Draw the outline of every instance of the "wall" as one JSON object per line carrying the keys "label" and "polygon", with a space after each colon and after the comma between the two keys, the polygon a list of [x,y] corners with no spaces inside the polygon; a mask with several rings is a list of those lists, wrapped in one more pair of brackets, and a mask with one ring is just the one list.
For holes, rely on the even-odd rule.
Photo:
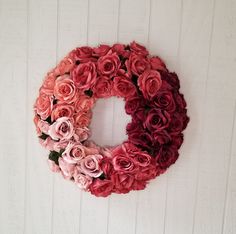
{"label": "wall", "polygon": [[[236,233],[236,131],[235,120],[236,104],[236,0],[51,0],[0,0],[0,92],[1,96],[0,117],[0,234],[86,234],[90,233],[103,234],[232,234]],[[45,73],[72,48],[84,44],[95,45],[99,43],[129,42],[135,40],[146,45],[152,54],[158,54],[165,60],[169,68],[177,72],[181,80],[181,89],[187,100],[191,121],[185,133],[185,141],[181,149],[181,156],[175,165],[165,174],[150,183],[146,190],[125,195],[113,195],[107,199],[99,199],[81,191],[72,184],[64,180],[58,175],[51,174],[46,163],[46,151],[40,148],[32,121],[33,115],[32,106]],[[93,124],[95,138],[108,143],[118,142],[124,138],[123,129],[127,120],[125,115],[119,115],[123,110],[123,103],[114,101],[99,103],[103,109],[96,108],[97,119]],[[102,114],[107,121],[100,124],[105,128],[103,135],[99,136],[96,121],[102,121]]]}

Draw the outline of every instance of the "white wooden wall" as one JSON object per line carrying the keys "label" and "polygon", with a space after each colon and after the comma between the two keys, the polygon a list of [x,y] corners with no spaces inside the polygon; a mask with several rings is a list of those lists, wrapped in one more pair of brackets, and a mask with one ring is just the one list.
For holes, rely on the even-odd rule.
{"label": "white wooden wall", "polygon": [[[0,220],[0,234],[178,234],[236,234],[236,126],[235,121],[236,113],[236,0],[0,0]],[[33,116],[32,106],[45,73],[70,50],[78,45],[121,42],[127,43],[133,40],[144,43],[152,54],[158,54],[165,60],[169,68],[177,72],[181,80],[181,89],[187,100],[191,121],[185,133],[185,141],[181,149],[181,156],[175,165],[166,173],[151,183],[146,190],[139,192],[132,192],[126,195],[114,195],[105,199],[93,197],[88,193],[81,192],[77,187],[49,171],[46,161],[47,152],[38,144],[32,120]],[[113,98],[109,101],[99,102],[94,112],[96,116],[92,124],[94,137],[99,143],[119,144],[124,137],[124,127],[128,120],[123,110],[124,103]]]}

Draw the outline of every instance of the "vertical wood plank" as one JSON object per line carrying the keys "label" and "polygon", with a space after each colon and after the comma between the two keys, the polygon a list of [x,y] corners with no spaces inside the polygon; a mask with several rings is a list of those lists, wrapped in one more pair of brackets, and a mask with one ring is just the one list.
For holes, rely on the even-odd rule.
{"label": "vertical wood plank", "polygon": [[184,94],[188,104],[188,114],[191,120],[185,132],[185,140],[180,152],[180,157],[173,168],[168,173],[168,179],[167,202],[166,213],[165,234],[178,233],[192,233],[194,222],[194,213],[198,171],[199,155],[199,146],[202,139],[203,124],[204,120],[203,109],[205,100],[205,87],[207,78],[208,62],[209,55],[213,13],[213,1],[194,1],[184,0],[182,3],[182,22],[180,39],[177,53],[176,65],[175,69],[179,76],[181,84],[181,90]]}
{"label": "vertical wood plank", "polygon": [[26,177],[26,193],[25,228],[25,234],[32,234],[51,233],[52,212],[53,180],[53,176],[47,165],[48,152],[41,147],[36,136],[35,127],[33,123],[33,105],[38,94],[38,90],[42,83],[44,77],[49,70],[55,66],[56,58],[56,47],[57,23],[57,0],[47,1],[48,0],[37,1],[29,0],[29,45],[28,91],[29,95],[28,106],[28,112],[29,116],[28,121],[28,152]]}
{"label": "vertical wood plank", "polygon": [[[151,1],[151,5],[149,35],[149,50],[152,55],[158,55],[163,58],[170,70],[176,69],[180,34],[182,12],[181,5],[181,0],[175,1],[168,0],[166,1],[159,0],[157,1]],[[162,175],[151,182],[147,189],[139,193],[139,196],[137,214],[137,234],[145,233],[150,234],[154,232],[159,233],[165,233],[167,218],[166,212],[168,203],[167,202],[167,179],[171,170],[176,168],[170,168],[166,174]]]}
{"label": "vertical wood plank", "polygon": [[[120,8],[118,30],[118,41],[122,43],[129,43],[134,40],[147,46],[148,40],[149,21],[150,11],[150,1],[144,1],[140,0],[136,1],[128,0],[124,1],[120,0]],[[136,233],[136,225],[137,219],[136,215],[137,211],[138,192],[131,192],[125,195],[120,195],[114,194],[110,199],[109,221],[108,226],[108,233],[112,234],[125,233],[130,233],[128,234]],[[120,129],[124,128],[123,123],[128,120],[127,116],[118,114],[123,112],[124,108],[124,104],[121,102],[114,102],[114,110],[113,131],[115,140],[123,137],[123,133]]]}
{"label": "vertical wood plank", "polygon": [[0,229],[0,233],[6,233],[11,234],[16,233],[23,234],[24,229],[25,181],[26,142],[27,132],[27,114],[26,110],[27,98],[27,1],[12,1],[2,0],[0,4],[0,65],[1,72],[0,85],[0,91],[2,95],[0,109],[0,131],[1,129],[0,144],[1,149],[0,156]]}
{"label": "vertical wood plank", "polygon": [[[98,44],[112,44],[116,42],[117,32],[118,6],[119,0],[90,0],[89,2],[88,35],[88,44],[91,46],[98,46]],[[107,232],[109,204],[109,198],[97,198],[92,196],[88,193],[83,193],[82,196],[81,212],[80,231],[81,234],[87,234],[92,233],[103,234]],[[113,101],[112,99],[108,101],[104,100],[99,100],[97,104],[97,108],[94,109],[94,113],[93,120],[91,127],[92,133],[94,132],[95,134],[102,131],[102,134],[98,134],[91,138],[96,141],[99,136],[99,143],[105,144],[112,144],[112,124],[113,126],[112,118],[109,117],[113,115]],[[104,116],[106,116],[110,119],[106,122],[105,121]]]}
{"label": "vertical wood plank", "polygon": [[223,221],[227,182],[230,159],[231,142],[234,117],[235,89],[236,85],[235,74],[235,54],[231,52],[235,47],[236,38],[235,29],[235,1],[220,1],[216,0],[215,5],[213,30],[212,37],[212,42],[210,54],[209,70],[207,84],[205,100],[205,108],[203,112],[204,117],[204,128],[202,134],[202,142],[200,146],[200,160],[198,186],[196,205],[194,233],[222,233]]}
{"label": "vertical wood plank", "polygon": [[[57,17],[58,21],[57,36],[57,61],[60,61],[71,50],[80,45],[86,44],[87,36],[87,13],[88,1],[76,0],[59,0],[57,8],[58,13]],[[52,233],[59,234],[65,234],[63,233],[72,234],[78,234],[80,226],[80,215],[81,195],[81,191],[75,184],[70,182],[63,179],[61,175],[55,174],[54,177],[55,183],[54,183],[53,206],[53,214]]]}

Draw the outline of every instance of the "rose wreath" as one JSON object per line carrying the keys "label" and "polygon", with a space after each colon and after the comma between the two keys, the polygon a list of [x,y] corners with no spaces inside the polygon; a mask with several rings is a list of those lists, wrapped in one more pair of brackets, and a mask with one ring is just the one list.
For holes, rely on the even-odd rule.
{"label": "rose wreath", "polygon": [[[65,179],[73,181],[78,187],[95,195],[104,197],[113,193],[127,193],[132,190],[143,190],[150,180],[165,172],[167,168],[178,159],[178,151],[183,141],[182,131],[186,128],[189,119],[186,113],[186,103],[183,96],[179,91],[180,85],[176,74],[168,71],[163,61],[158,56],[150,56],[146,48],[134,41],[128,45],[116,44],[112,46],[103,45],[93,48],[86,46],[74,49],[51,71],[47,74],[39,91],[39,95],[34,106],[35,116],[34,120],[41,145],[50,151],[48,160],[51,170],[62,174]],[[97,99],[112,97],[110,96],[122,97],[125,102],[125,111],[133,118],[126,128],[128,139],[120,145],[114,146],[100,146],[89,139],[91,135],[89,127],[92,116],[92,109]]]}

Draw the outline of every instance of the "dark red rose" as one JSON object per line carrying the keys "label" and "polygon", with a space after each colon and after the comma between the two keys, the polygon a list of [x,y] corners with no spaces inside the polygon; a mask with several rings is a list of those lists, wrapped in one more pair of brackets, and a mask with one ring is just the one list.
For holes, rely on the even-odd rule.
{"label": "dark red rose", "polygon": [[144,99],[143,99],[139,97],[133,97],[128,99],[127,98],[125,105],[125,109],[127,114],[133,115],[136,111],[144,106],[144,101],[145,103]]}
{"label": "dark red rose", "polygon": [[168,128],[171,135],[177,135],[183,131],[186,127],[189,121],[189,119],[186,115],[185,113],[181,113],[175,112],[177,113],[174,113],[170,123],[169,128]]}
{"label": "dark red rose", "polygon": [[141,74],[146,70],[150,68],[150,64],[148,62],[147,58],[141,55],[138,55],[134,53],[131,53],[128,60],[126,60],[126,63],[125,63],[129,73],[132,74],[139,76]]}
{"label": "dark red rose", "polygon": [[140,122],[133,120],[131,122],[127,124],[126,128],[127,134],[129,134],[135,132],[139,132],[144,130],[141,124],[140,123]]}
{"label": "dark red rose", "polygon": [[112,158],[105,157],[101,160],[100,160],[99,164],[100,168],[103,172],[105,174],[106,178],[110,178],[110,177],[114,170],[113,165],[111,159]]}
{"label": "dark red rose", "polygon": [[179,156],[178,151],[176,147],[171,145],[169,147],[169,145],[167,146],[163,146],[160,150],[157,156],[156,157],[157,164],[160,169],[166,169],[176,161],[178,157]]}
{"label": "dark red rose", "polygon": [[96,61],[96,59],[92,58],[92,52],[93,52],[92,48],[87,46],[83,46],[83,47],[76,48],[72,53],[73,54],[73,58],[76,60],[78,60],[82,63],[90,61]]}
{"label": "dark red rose", "polygon": [[143,46],[139,44],[134,41],[130,44],[130,50],[136,53],[136,54],[145,56],[149,54],[148,53],[147,49]]}
{"label": "dark red rose", "polygon": [[135,190],[141,190],[145,189],[147,182],[148,181],[142,180],[136,180],[133,182],[132,189]]}
{"label": "dark red rose", "polygon": [[93,53],[92,51],[93,56],[99,57],[103,56],[107,54],[111,47],[107,45],[100,45],[97,47],[93,48]]}
{"label": "dark red rose", "polygon": [[172,143],[175,147],[179,149],[183,142],[183,138],[184,140],[183,135],[181,132],[179,135],[176,135],[172,136]]}
{"label": "dark red rose", "polygon": [[106,197],[112,193],[113,188],[113,184],[111,180],[107,180],[95,179],[92,184],[91,184],[89,188],[91,193],[96,196],[99,197]]}
{"label": "dark red rose", "polygon": [[114,78],[113,83],[114,81],[114,86],[113,91],[114,95],[119,97],[128,98],[133,97],[136,93],[136,88],[134,84],[129,80],[128,80],[126,76],[118,76]]}
{"label": "dark red rose", "polygon": [[110,77],[115,76],[120,66],[120,60],[117,54],[116,53],[112,53],[112,51],[108,51],[110,52],[104,56],[100,57],[98,60],[97,65],[99,73],[102,75]]}
{"label": "dark red rose", "polygon": [[157,176],[157,169],[158,171],[156,164],[157,163],[152,162],[149,166],[141,168],[140,169],[136,175],[135,174],[135,179],[140,180],[147,181],[153,179]]}
{"label": "dark red rose", "polygon": [[148,132],[143,130],[144,131],[140,131],[129,133],[128,134],[128,139],[131,143],[144,149],[151,149],[153,145],[152,144],[153,140],[151,136]]}
{"label": "dark red rose", "polygon": [[135,163],[136,164],[141,167],[146,167],[150,165],[152,159],[150,155],[144,152],[140,152],[142,151],[138,152],[133,156],[133,159]]}
{"label": "dark red rose", "polygon": [[174,112],[176,108],[175,102],[173,98],[173,96],[171,92],[166,90],[159,90],[156,95],[153,99],[152,102],[152,106],[157,107],[161,109],[165,110],[169,112]]}
{"label": "dark red rose", "polygon": [[160,131],[168,127],[170,122],[170,115],[167,111],[159,109],[151,109],[148,113],[146,119],[144,123],[144,127],[145,127],[150,131]]}
{"label": "dark red rose", "polygon": [[182,93],[181,95],[179,92],[175,92],[174,95],[175,100],[177,105],[177,109],[180,110],[185,109],[186,107],[186,102]]}
{"label": "dark red rose", "polygon": [[112,174],[111,178],[114,185],[114,191],[117,193],[128,193],[132,188],[134,181],[134,176],[132,174],[122,173],[116,173]]}
{"label": "dark red rose", "polygon": [[160,71],[162,79],[163,80],[164,80],[175,89],[179,89],[180,87],[180,85],[178,77],[176,73],[164,71]]}
{"label": "dark red rose", "polygon": [[165,71],[167,70],[165,64],[159,57],[155,56],[156,57],[151,57],[149,60],[151,64],[152,69],[155,70],[161,70]]}
{"label": "dark red rose", "polygon": [[156,130],[158,131],[154,131],[152,134],[155,142],[159,144],[157,145],[162,145],[167,143],[171,141],[171,137],[168,132],[169,131],[163,130],[162,131]]}

